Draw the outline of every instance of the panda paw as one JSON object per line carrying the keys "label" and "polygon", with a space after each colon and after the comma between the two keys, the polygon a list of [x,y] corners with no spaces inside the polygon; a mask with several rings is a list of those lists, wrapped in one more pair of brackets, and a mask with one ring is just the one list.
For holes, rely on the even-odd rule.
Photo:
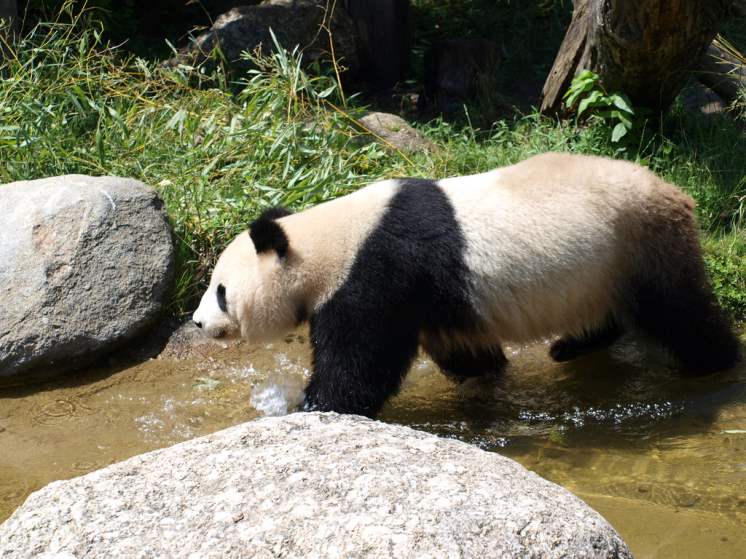
{"label": "panda paw", "polygon": [[583,354],[581,346],[575,338],[562,338],[557,340],[550,346],[549,353],[550,357],[556,362],[564,362],[572,360]]}
{"label": "panda paw", "polygon": [[318,411],[318,407],[314,404],[310,403],[306,399],[300,407],[299,411],[304,412],[309,412]]}

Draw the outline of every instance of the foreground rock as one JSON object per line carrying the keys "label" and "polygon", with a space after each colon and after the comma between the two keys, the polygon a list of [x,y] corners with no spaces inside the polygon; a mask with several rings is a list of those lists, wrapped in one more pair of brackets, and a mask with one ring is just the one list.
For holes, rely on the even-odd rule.
{"label": "foreground rock", "polygon": [[0,240],[0,377],[44,369],[64,369],[106,352],[139,333],[157,316],[171,282],[173,263],[173,249],[170,232],[161,201],[153,189],[135,180],[112,177],[69,176],[0,185],[0,205],[3,209],[3,231]]}
{"label": "foreground rock", "polygon": [[358,66],[355,29],[352,21],[340,2],[335,4],[322,0],[265,0],[261,5],[236,7],[218,17],[210,29],[196,38],[191,45],[181,50],[170,63],[198,64],[204,61],[218,46],[227,61],[233,68],[248,68],[251,64],[240,56],[244,51],[252,53],[258,48],[266,55],[275,48],[270,32],[270,28],[281,46],[291,52],[297,45],[303,52],[303,61],[307,63],[322,59],[331,60],[331,48],[328,29],[332,35],[335,58],[340,65],[354,71]]}
{"label": "foreground rock", "polygon": [[624,543],[605,520],[569,492],[537,476],[510,460],[463,443],[353,416],[313,413],[263,419],[131,459],[73,480],[56,482],[33,494],[0,528],[0,558],[27,557],[48,553],[69,557],[474,557],[631,557]]}

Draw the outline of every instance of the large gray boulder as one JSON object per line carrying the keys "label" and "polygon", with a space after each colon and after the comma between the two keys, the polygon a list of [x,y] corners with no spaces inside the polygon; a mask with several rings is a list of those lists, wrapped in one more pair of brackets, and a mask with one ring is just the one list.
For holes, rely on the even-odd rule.
{"label": "large gray boulder", "polygon": [[629,550],[611,526],[574,495],[530,472],[511,460],[457,441],[353,416],[312,413],[262,419],[134,458],[72,480],[54,482],[32,495],[0,528],[0,558],[33,557],[47,553],[62,557],[108,558],[113,557],[404,557],[543,557],[630,557]]}
{"label": "large gray boulder", "polygon": [[41,370],[47,373],[65,369],[108,351],[141,332],[158,314],[173,275],[173,248],[170,231],[161,201],[153,189],[138,181],[124,178],[70,175],[0,185],[0,205],[3,215],[3,228],[0,239],[0,377]]}
{"label": "large gray boulder", "polygon": [[358,66],[355,28],[341,1],[336,3],[325,0],[266,0],[258,6],[238,6],[219,16],[209,30],[197,36],[191,44],[180,51],[170,64],[183,63],[189,64],[202,63],[218,46],[229,64],[236,68],[250,68],[250,63],[240,57],[244,51],[253,52],[258,49],[265,55],[275,49],[270,32],[270,28],[281,46],[290,52],[297,46],[303,51],[303,60],[307,63],[322,59],[331,60],[331,48],[328,30],[331,31],[335,58],[341,66],[354,71]]}

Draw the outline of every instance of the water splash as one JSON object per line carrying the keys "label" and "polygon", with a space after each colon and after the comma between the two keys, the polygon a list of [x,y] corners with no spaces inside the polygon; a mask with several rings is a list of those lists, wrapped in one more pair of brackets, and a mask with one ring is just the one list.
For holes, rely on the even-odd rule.
{"label": "water splash", "polygon": [[278,416],[285,415],[298,409],[303,401],[304,395],[302,384],[294,379],[287,379],[283,381],[274,381],[270,380],[259,384],[254,387],[250,399],[250,403],[257,411],[266,416]]}

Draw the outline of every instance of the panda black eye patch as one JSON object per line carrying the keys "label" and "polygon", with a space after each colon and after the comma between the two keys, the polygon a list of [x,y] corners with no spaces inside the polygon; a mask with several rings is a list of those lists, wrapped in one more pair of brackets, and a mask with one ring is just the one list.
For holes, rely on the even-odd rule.
{"label": "panda black eye patch", "polygon": [[226,294],[226,290],[224,284],[219,284],[216,291],[217,301],[219,308],[222,312],[227,312]]}

